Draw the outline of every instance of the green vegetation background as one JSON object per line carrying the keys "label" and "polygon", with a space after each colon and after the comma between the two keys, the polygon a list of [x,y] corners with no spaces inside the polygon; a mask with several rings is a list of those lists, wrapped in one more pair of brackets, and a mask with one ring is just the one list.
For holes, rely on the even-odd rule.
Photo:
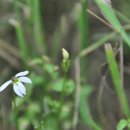
{"label": "green vegetation background", "polygon": [[[129,94],[130,90],[129,86],[130,82],[130,40],[129,36],[130,24],[130,17],[129,10],[130,0],[122,1],[114,0],[110,3],[106,0],[82,0],[78,1],[70,0],[0,0],[0,83],[2,84],[12,76],[18,72],[29,69],[30,73],[29,77],[32,79],[33,85],[26,86],[27,94],[23,99],[14,95],[11,86],[4,91],[0,93],[0,130],[116,130],[129,129],[130,112],[129,109]],[[65,59],[62,55],[62,48],[65,48],[69,54],[69,58]]]}

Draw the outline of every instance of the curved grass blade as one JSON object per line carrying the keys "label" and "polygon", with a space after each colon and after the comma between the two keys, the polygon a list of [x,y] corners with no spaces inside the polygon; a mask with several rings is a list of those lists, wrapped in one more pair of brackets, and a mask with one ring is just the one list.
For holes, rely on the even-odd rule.
{"label": "curved grass blade", "polygon": [[114,10],[113,9],[110,5],[104,2],[104,0],[95,0],[95,1],[103,14],[105,17],[111,24],[116,31],[121,35],[124,40],[128,45],[130,48],[130,39],[128,35],[125,31],[117,17]]}
{"label": "curved grass blade", "polygon": [[92,118],[90,112],[88,105],[88,99],[92,91],[92,88],[91,88],[87,86],[87,87],[81,89],[80,102],[80,112],[81,116],[84,121],[88,126],[89,127],[93,130],[102,130]]}
{"label": "curved grass blade", "polygon": [[119,71],[115,58],[113,50],[110,44],[105,44],[105,49],[106,55],[108,62],[110,70],[111,75],[114,83],[115,90],[119,100],[121,108],[122,108],[122,111],[127,118],[129,118],[130,116],[130,114],[128,102],[126,95],[122,86],[121,79]]}

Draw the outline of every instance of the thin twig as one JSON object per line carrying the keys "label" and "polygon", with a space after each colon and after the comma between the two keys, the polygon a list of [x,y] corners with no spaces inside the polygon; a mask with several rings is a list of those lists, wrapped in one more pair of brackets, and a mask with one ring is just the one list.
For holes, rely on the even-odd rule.
{"label": "thin twig", "polygon": [[101,77],[101,82],[100,83],[98,95],[97,100],[98,103],[97,104],[98,111],[100,115],[101,120],[103,121],[104,117],[104,114],[102,108],[102,98],[105,85],[106,80],[106,76],[105,75]]}
{"label": "thin twig", "polygon": [[73,130],[76,130],[77,125],[78,121],[78,116],[79,112],[78,114],[79,109],[80,97],[80,91],[81,87],[80,82],[80,58],[77,58],[75,62],[75,73],[76,87],[75,99],[74,108],[73,118],[72,127]]}
{"label": "thin twig", "polygon": [[[111,39],[115,37],[117,34],[117,32],[112,32],[106,36],[103,37],[103,38],[89,46],[89,47],[83,49],[75,56],[79,57],[77,56],[81,57],[85,56],[92,52],[104,44],[106,44],[104,43]],[[130,30],[130,25],[125,25],[124,28],[126,30]]]}
{"label": "thin twig", "polygon": [[121,83],[123,88],[124,84],[124,70],[123,59],[124,61],[123,56],[123,47],[122,42],[121,40],[120,45],[119,51],[120,49],[119,53],[120,51],[119,57],[119,61],[120,71]]}
{"label": "thin twig", "polygon": [[13,92],[13,102],[12,106],[13,104],[12,108],[15,115],[15,125],[17,130],[18,128],[18,122],[17,117],[18,119],[17,115],[18,117],[18,109],[17,108],[15,95]]}
{"label": "thin twig", "polygon": [[91,11],[87,9],[87,12],[92,15],[100,21],[113,30],[116,30],[110,25],[112,24],[110,24],[106,21]]}
{"label": "thin twig", "polygon": [[15,47],[14,47],[7,42],[1,39],[0,40],[0,48],[4,48],[4,50],[11,54],[13,56],[19,59],[20,59],[20,55],[18,49]]}
{"label": "thin twig", "polygon": [[5,52],[3,48],[0,48],[0,57],[4,59],[6,61],[13,67],[17,69],[19,69],[21,65],[19,61],[17,60],[19,59],[17,59],[11,55],[6,52]]}
{"label": "thin twig", "polygon": [[102,45],[107,41],[110,39],[111,39],[116,36],[116,32],[113,32],[109,34],[108,35],[103,37],[102,39],[98,41],[86,48],[81,50],[78,55],[80,57],[82,57],[92,52],[98,48]]}

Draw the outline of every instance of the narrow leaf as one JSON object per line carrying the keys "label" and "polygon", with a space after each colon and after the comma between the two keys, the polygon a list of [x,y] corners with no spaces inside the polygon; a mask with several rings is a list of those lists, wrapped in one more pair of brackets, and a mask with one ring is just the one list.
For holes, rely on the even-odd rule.
{"label": "narrow leaf", "polygon": [[116,31],[119,33],[126,42],[130,48],[130,38],[129,37],[122,26],[120,22],[116,16],[115,12],[112,7],[108,4],[105,3],[104,0],[95,0],[95,1],[99,7],[101,11],[105,17],[111,24],[115,30]]}

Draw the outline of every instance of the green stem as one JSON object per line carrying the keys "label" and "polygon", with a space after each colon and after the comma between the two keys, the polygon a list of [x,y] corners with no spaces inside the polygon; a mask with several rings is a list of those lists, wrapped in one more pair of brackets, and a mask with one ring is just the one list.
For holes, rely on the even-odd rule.
{"label": "green stem", "polygon": [[64,75],[63,86],[63,88],[60,99],[60,104],[58,114],[59,112],[58,117],[59,121],[60,119],[60,115],[62,111],[62,107],[64,102],[64,100],[66,89],[67,76],[67,72],[69,71],[66,71]]}
{"label": "green stem", "polygon": [[18,129],[18,123],[17,118],[18,110],[16,105],[15,94],[13,94],[13,105],[12,109],[13,107],[14,116],[15,126],[16,124],[16,129]]}
{"label": "green stem", "polygon": [[27,48],[28,50],[26,42],[24,35],[24,31],[22,27],[21,22],[19,21],[21,18],[19,10],[18,1],[17,0],[13,0],[14,4],[14,9],[16,16],[17,20],[16,21],[16,25],[14,25],[15,27],[16,35],[18,42],[19,47],[21,56],[25,64],[26,64],[28,60],[27,53]]}
{"label": "green stem", "polygon": [[32,15],[33,29],[33,33],[34,39],[38,48],[42,54],[44,52],[45,54],[46,50],[45,41],[44,32],[42,24],[41,16],[40,11],[40,0],[32,0],[31,5],[32,3]]}

